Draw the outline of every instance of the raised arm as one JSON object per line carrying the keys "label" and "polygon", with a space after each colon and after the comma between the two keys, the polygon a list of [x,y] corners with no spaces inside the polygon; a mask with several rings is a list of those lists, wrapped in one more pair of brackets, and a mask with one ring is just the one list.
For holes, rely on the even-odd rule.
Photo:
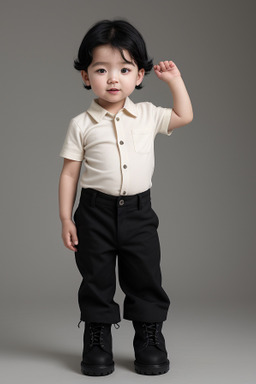
{"label": "raised arm", "polygon": [[162,80],[167,83],[171,91],[173,99],[173,109],[168,130],[169,132],[174,129],[189,124],[193,119],[193,111],[191,101],[187,91],[186,87],[182,78],[179,70],[173,61],[162,61],[158,63],[160,64],[154,66],[154,70],[158,78]]}

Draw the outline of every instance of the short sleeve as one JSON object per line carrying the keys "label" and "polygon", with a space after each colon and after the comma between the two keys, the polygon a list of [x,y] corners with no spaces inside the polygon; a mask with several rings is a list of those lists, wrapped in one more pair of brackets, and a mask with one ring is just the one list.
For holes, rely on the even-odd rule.
{"label": "short sleeve", "polygon": [[61,151],[60,154],[61,157],[71,159],[71,160],[82,161],[84,157],[84,151],[83,136],[80,128],[74,120],[73,118],[70,122],[64,143]]}
{"label": "short sleeve", "polygon": [[157,107],[153,106],[154,108],[155,129],[155,135],[158,133],[164,134],[170,136],[172,133],[172,131],[168,132],[168,129],[171,117],[172,111],[172,109],[170,108]]}

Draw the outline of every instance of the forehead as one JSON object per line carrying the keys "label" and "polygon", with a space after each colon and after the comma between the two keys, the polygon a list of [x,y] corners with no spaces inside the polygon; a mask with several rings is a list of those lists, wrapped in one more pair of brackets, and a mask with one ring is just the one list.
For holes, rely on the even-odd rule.
{"label": "forehead", "polygon": [[92,65],[96,62],[120,63],[125,63],[124,58],[128,61],[135,63],[134,62],[134,61],[127,50],[123,50],[122,52],[123,54],[123,58],[122,56],[119,50],[119,49],[113,47],[109,45],[103,45],[95,48],[94,48],[93,52],[93,56]]}

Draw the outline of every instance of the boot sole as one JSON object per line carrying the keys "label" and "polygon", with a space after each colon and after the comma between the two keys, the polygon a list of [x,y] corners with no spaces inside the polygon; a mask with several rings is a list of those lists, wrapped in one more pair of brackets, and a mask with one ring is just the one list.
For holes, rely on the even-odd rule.
{"label": "boot sole", "polygon": [[134,364],[136,373],[146,375],[159,375],[167,373],[169,370],[169,360],[166,362],[161,364],[155,365],[146,365],[140,364],[135,361]]}
{"label": "boot sole", "polygon": [[92,376],[105,376],[110,374],[113,373],[114,369],[114,362],[113,364],[106,366],[102,365],[90,366],[87,365],[87,366],[81,364],[81,371],[83,375]]}

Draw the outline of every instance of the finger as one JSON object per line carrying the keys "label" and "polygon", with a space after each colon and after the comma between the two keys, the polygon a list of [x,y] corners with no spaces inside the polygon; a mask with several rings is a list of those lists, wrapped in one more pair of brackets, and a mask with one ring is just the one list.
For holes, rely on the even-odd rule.
{"label": "finger", "polygon": [[[76,248],[74,243],[73,243],[71,234],[69,233],[68,233],[65,238],[64,241],[64,243],[66,247],[67,248],[72,251],[76,252],[77,250],[77,248]],[[77,243],[78,245],[78,242]]]}
{"label": "finger", "polygon": [[156,75],[160,80],[161,78],[162,72],[159,66],[155,66],[154,71]]}
{"label": "finger", "polygon": [[75,251],[77,251],[78,239],[76,230],[72,230],[74,231],[71,231],[71,240],[72,246]]}
{"label": "finger", "polygon": [[166,69],[169,70],[170,66],[169,65],[169,61],[165,61],[164,64]]}
{"label": "finger", "polygon": [[159,63],[160,69],[162,72],[166,71],[165,65],[164,62],[161,62]]}
{"label": "finger", "polygon": [[71,240],[74,245],[77,245],[78,244],[78,240],[77,233],[76,231],[71,231]]}
{"label": "finger", "polygon": [[77,247],[75,247],[72,243],[68,243],[66,246],[66,248],[67,248],[72,251],[75,252],[77,252]]}
{"label": "finger", "polygon": [[67,246],[65,247],[74,252],[77,252],[77,248],[72,245]]}

